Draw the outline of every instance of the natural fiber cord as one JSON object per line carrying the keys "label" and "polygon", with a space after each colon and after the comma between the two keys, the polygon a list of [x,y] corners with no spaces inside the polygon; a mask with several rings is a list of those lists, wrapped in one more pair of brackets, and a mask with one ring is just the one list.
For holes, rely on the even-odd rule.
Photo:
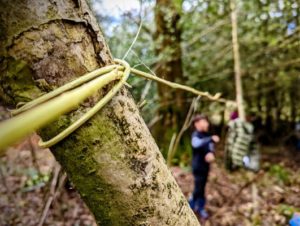
{"label": "natural fiber cord", "polygon": [[129,76],[130,72],[138,76],[139,76],[162,83],[176,89],[181,89],[195,94],[199,96],[203,96],[213,101],[226,102],[226,100],[221,98],[219,93],[213,96],[206,92],[201,92],[190,87],[170,82],[155,76],[130,67],[130,65],[124,60],[115,59],[115,64],[98,69],[84,75],[79,78],[64,85],[28,103],[17,109],[12,111],[12,115],[17,115],[11,119],[5,121],[0,124],[0,154],[5,148],[29,134],[46,125],[57,118],[61,115],[65,114],[78,106],[79,104],[99,90],[113,81],[119,80],[104,97],[99,100],[99,102],[74,123],[54,137],[48,141],[40,141],[39,145],[44,148],[50,147],[62,140],[73,132],[82,125],[94,115],[111,100],[126,82]]}

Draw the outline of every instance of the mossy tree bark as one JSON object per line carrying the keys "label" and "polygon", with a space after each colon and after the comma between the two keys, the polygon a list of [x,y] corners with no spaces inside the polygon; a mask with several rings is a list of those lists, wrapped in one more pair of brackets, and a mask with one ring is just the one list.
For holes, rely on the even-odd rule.
{"label": "mossy tree bark", "polygon": [[[157,67],[156,74],[161,77],[174,82],[183,83],[184,79],[183,77],[182,62],[181,39],[180,16],[182,8],[182,0],[156,0],[155,13],[156,34],[155,32],[156,53],[159,58],[159,64]],[[178,132],[184,121],[188,109],[188,105],[184,102],[185,98],[185,93],[177,90],[171,90],[164,85],[158,84],[159,100],[160,104],[158,114],[162,117],[161,121],[154,126],[153,131],[158,144],[164,147],[164,143],[168,146],[172,136],[172,132]]]}
{"label": "mossy tree bark", "polygon": [[[168,169],[135,104],[125,87],[108,105],[87,123],[67,138],[50,149],[64,169],[95,217],[98,224],[102,226],[107,225],[198,225],[197,220]],[[31,100],[87,72],[111,63],[112,57],[94,17],[85,1],[67,0],[62,1],[50,0],[20,0],[14,1],[0,0],[0,47],[0,91],[1,101],[11,106],[15,106],[18,102]],[[49,139],[75,120],[104,94],[100,92],[68,115],[62,116],[55,122],[38,132],[43,139]]]}

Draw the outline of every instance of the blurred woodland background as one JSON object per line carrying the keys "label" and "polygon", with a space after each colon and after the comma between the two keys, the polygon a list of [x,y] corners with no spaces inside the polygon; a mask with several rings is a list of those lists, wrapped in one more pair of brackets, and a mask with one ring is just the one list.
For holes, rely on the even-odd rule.
{"label": "blurred woodland background", "polygon": [[[140,32],[132,50],[126,58],[132,65],[143,70],[152,72],[168,80],[186,84],[199,90],[207,91],[213,94],[221,92],[223,97],[230,100],[235,100],[234,66],[233,59],[230,15],[231,11],[229,1],[181,0],[176,1],[159,0],[155,1],[137,1],[130,11],[124,12],[119,8],[119,14],[110,15],[109,11],[104,12],[95,10],[101,6],[101,1],[94,1],[95,12],[102,26],[113,55],[118,58],[122,58],[130,46],[141,26]],[[300,53],[300,9],[298,1],[276,1],[237,1],[238,27],[238,36],[245,106],[247,115],[252,117],[260,140],[263,144],[281,144],[289,138],[294,132],[296,123],[299,119],[300,79],[299,75]],[[146,104],[141,111],[162,151],[166,152],[173,134],[179,131],[182,126],[193,97],[191,94],[173,90],[166,86],[162,85],[133,76],[131,83],[134,87],[131,91],[136,101],[141,103],[144,99],[148,100]],[[235,110],[222,104],[213,103],[202,98],[200,102],[197,111],[209,115],[216,128],[221,130],[229,119],[229,113]],[[188,145],[183,145],[183,149],[190,147],[188,139]]]}
{"label": "blurred woodland background", "polygon": [[[300,119],[300,0],[236,0],[239,48],[246,115],[250,117],[255,129],[255,135],[260,145],[261,153],[261,170],[256,174],[245,170],[229,173],[224,168],[224,141],[217,145],[217,161],[213,165],[208,185],[208,209],[211,214],[210,220],[205,224],[214,226],[223,225],[263,225],[267,226],[286,225],[293,214],[300,211],[300,151],[296,149],[299,133],[295,128]],[[214,94],[220,92],[225,99],[236,100],[234,73],[231,15],[229,0],[123,0],[90,0],[89,3],[95,14],[102,29],[113,56],[117,58],[125,57],[132,67],[154,74],[167,80],[187,85],[196,89]],[[38,135],[33,135],[11,148],[0,160],[1,181],[0,186],[0,225],[96,225],[93,217],[57,163],[49,150],[40,150],[37,145]],[[181,137],[172,157],[169,161],[172,172],[186,197],[190,197],[193,187],[193,181],[190,166],[192,152],[190,142],[191,129],[184,124],[192,102],[196,112],[208,115],[212,123],[212,130],[224,139],[226,135],[226,126],[231,112],[235,110],[234,106],[209,101],[203,97],[193,102],[193,95],[138,77],[132,76],[129,81],[131,94],[140,108],[140,112],[156,141],[163,155],[167,161],[170,145],[179,133]],[[0,111],[2,121],[10,116],[3,106]]]}

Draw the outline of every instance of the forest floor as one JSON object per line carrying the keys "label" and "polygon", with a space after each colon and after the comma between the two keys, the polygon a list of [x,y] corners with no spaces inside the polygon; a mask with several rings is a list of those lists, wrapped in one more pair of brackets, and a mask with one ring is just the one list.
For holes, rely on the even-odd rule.
{"label": "forest floor", "polygon": [[[288,225],[288,221],[294,213],[300,211],[300,153],[296,153],[288,150],[282,147],[264,147],[262,150],[262,169],[257,173],[241,170],[230,173],[224,169],[222,152],[217,153],[217,162],[212,165],[206,190],[207,202],[207,209],[210,215],[210,219],[203,225],[208,226],[252,226],[256,225],[267,226],[279,226]],[[179,167],[173,167],[172,172],[186,197],[189,198],[193,190],[193,176],[189,169],[183,169]]]}
{"label": "forest floor", "polygon": [[[229,173],[224,169],[222,162],[222,152],[217,153],[218,161],[212,165],[211,171],[207,188],[207,197],[208,203],[207,208],[211,216],[205,225],[216,226],[220,225],[241,226],[264,225],[269,226],[286,225],[293,212],[300,211],[300,154],[290,152],[281,147],[263,148],[262,163],[262,170],[257,174],[243,170]],[[34,136],[11,148],[0,160],[0,225],[24,225],[31,226],[40,224],[42,215],[45,220],[44,225],[67,226],[96,225],[93,217],[75,190],[66,189],[63,183],[65,175],[59,171],[59,167],[48,150],[38,150],[36,145],[38,137]],[[188,199],[193,189],[193,176],[188,168],[173,167],[172,172],[183,192]],[[51,204],[48,212],[44,210]],[[50,202],[55,195],[54,202]],[[47,215],[43,215],[43,210]]]}

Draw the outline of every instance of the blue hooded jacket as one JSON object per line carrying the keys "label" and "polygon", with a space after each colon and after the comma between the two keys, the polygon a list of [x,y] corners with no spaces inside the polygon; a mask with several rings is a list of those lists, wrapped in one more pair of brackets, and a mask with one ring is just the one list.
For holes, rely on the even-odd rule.
{"label": "blue hooded jacket", "polygon": [[209,163],[206,162],[205,159],[206,154],[210,152],[214,152],[214,144],[210,135],[210,134],[204,132],[194,131],[192,135],[191,143],[192,143],[193,156],[192,165],[193,173],[196,174],[208,173],[209,169]]}

